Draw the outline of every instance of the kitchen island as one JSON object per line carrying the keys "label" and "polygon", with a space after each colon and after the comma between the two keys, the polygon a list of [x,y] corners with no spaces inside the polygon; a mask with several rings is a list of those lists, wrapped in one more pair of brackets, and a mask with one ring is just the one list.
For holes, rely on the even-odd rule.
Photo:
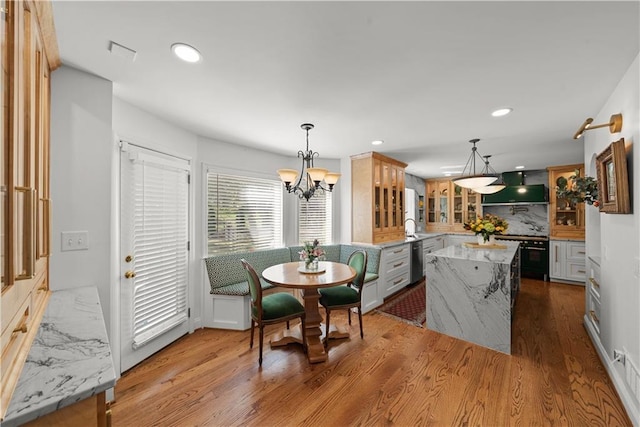
{"label": "kitchen island", "polygon": [[427,328],[448,335],[508,354],[511,354],[511,323],[513,308],[520,284],[519,242],[505,241],[493,248],[469,247],[465,243],[446,247],[425,256],[427,293],[426,300]]}

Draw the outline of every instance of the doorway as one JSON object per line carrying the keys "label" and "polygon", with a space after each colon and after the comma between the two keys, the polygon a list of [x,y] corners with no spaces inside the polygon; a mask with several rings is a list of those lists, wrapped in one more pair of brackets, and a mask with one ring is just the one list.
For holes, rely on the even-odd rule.
{"label": "doorway", "polygon": [[121,140],[120,163],[120,239],[121,243],[120,278],[120,372],[124,372],[188,332],[190,311],[188,306],[189,272],[189,193],[190,161],[126,142]]}

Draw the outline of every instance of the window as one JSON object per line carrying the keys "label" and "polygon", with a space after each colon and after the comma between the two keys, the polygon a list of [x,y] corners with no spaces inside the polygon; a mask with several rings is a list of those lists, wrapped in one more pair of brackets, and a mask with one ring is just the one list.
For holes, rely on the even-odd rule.
{"label": "window", "polygon": [[332,243],[332,193],[325,191],[315,195],[308,200],[300,199],[298,203],[299,233],[299,242],[301,243],[318,239],[321,244],[328,244]]}
{"label": "window", "polygon": [[206,175],[207,185],[207,251],[209,255],[266,249],[283,246],[282,220],[282,186],[280,181],[261,178],[234,175],[208,170]]}

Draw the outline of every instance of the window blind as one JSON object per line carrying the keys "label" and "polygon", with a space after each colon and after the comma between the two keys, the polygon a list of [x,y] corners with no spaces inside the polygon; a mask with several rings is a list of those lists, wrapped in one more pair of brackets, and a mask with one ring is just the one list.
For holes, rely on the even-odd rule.
{"label": "window blind", "polygon": [[313,240],[318,239],[321,244],[329,244],[333,243],[332,228],[332,193],[328,192],[317,193],[307,201],[303,199],[299,199],[298,206],[299,229],[298,234],[300,243]]}
{"label": "window blind", "polygon": [[129,222],[134,256],[132,266],[135,272],[133,299],[133,349],[138,348],[163,333],[187,320],[188,258],[188,201],[189,197],[188,184],[188,162],[136,152],[132,152],[130,166],[130,202],[132,218]]}
{"label": "window blind", "polygon": [[282,246],[283,237],[282,224],[282,190],[280,181],[253,177],[242,176],[220,173],[209,170],[207,174],[207,212],[208,254],[232,253],[253,250],[268,249]]}

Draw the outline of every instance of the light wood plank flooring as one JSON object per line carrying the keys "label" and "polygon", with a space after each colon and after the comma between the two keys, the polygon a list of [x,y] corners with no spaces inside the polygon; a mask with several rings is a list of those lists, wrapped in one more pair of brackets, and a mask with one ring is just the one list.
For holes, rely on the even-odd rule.
{"label": "light wood plank flooring", "polygon": [[[575,286],[524,279],[516,308],[512,332],[513,354],[509,356],[374,313],[364,315],[364,341],[359,338],[356,315],[351,331],[351,340],[331,341],[328,362],[309,366],[299,345],[271,349],[266,344],[262,369],[258,367],[258,349],[249,350],[249,332],[203,329],[183,338],[124,374],[116,385],[116,401],[112,406],[113,426],[315,426],[380,425],[413,426],[627,426],[631,423],[582,325],[584,309],[584,288]],[[275,326],[268,329],[265,341],[281,327]],[[336,322],[346,323],[346,317],[336,313]]]}

